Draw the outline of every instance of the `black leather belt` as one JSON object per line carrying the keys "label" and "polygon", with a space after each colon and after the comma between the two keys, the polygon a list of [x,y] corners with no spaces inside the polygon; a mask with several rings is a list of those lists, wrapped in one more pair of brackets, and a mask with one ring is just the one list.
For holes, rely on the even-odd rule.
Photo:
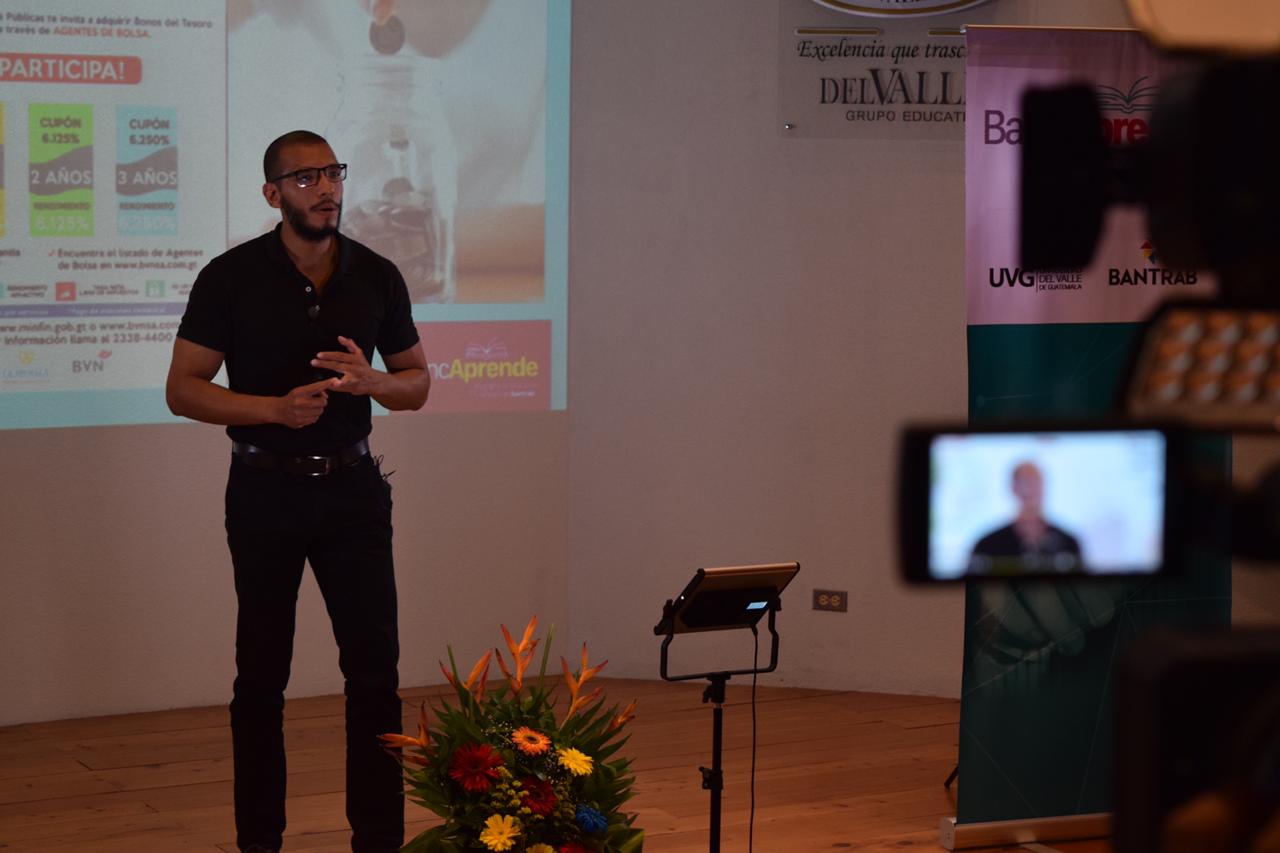
{"label": "black leather belt", "polygon": [[370,451],[367,439],[363,439],[332,456],[304,456],[298,457],[279,455],[250,444],[242,442],[233,442],[232,454],[251,467],[267,470],[280,470],[290,473],[311,476],[325,476],[341,468],[355,464],[368,455]]}

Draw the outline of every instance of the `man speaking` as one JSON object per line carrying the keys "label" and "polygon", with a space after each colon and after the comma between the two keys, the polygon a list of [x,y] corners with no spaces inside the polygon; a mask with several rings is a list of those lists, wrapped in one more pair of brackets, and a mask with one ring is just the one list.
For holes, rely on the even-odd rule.
{"label": "man speaking", "polygon": [[1012,470],[1011,489],[1018,503],[1018,512],[1012,522],[983,536],[973,547],[968,570],[971,574],[1017,575],[1026,572],[1052,572],[1067,573],[1083,569],[1081,545],[1076,537],[1047,521],[1044,514],[1044,476],[1039,467],[1031,462],[1022,462]]}
{"label": "man speaking", "polygon": [[[392,557],[390,488],[370,451],[371,397],[389,410],[421,409],[427,398],[431,379],[414,324],[406,284],[393,263],[339,233],[346,164],[340,163],[323,137],[299,129],[274,140],[265,152],[263,196],[283,220],[276,228],[213,259],[198,275],[177,335],[165,391],[170,409],[177,415],[226,426],[233,448],[226,494],[226,526],[237,594],[236,675],[231,706],[237,844],[245,852],[279,851],[285,826],[286,769],[283,740],[283,693],[289,678],[297,594],[305,561],[309,561],[329,612],[345,683],[347,752],[347,810],[355,853],[391,853],[403,844],[402,782],[398,763],[381,749],[376,735],[400,731],[397,611]],[[386,372],[369,366],[375,348],[382,354]],[[212,382],[225,362],[229,388]]]}

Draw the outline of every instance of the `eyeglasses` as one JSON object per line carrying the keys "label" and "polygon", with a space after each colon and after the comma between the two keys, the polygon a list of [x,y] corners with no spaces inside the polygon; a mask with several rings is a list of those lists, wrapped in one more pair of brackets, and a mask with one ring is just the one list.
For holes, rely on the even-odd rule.
{"label": "eyeglasses", "polygon": [[304,168],[280,175],[269,180],[273,183],[289,178],[293,178],[297,187],[305,189],[317,184],[322,173],[331,183],[340,183],[345,179],[347,172],[347,163],[335,163],[322,167]]}

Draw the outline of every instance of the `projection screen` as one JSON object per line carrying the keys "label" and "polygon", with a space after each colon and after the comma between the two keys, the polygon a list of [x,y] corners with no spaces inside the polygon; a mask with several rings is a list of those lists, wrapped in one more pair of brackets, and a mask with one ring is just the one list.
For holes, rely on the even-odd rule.
{"label": "projection screen", "polygon": [[169,422],[162,389],[173,338],[195,275],[211,257],[272,227],[279,217],[262,199],[262,151],[273,138],[297,127],[318,131],[349,166],[341,230],[394,260],[405,276],[433,376],[432,400],[424,412],[544,410],[566,408],[569,0],[94,0],[0,1],[0,429]]}

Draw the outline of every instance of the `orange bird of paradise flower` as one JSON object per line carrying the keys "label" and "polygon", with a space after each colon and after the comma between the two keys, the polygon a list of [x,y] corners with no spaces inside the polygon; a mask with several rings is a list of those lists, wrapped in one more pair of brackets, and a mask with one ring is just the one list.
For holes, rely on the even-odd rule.
{"label": "orange bird of paradise flower", "polygon": [[532,662],[534,653],[539,641],[533,638],[537,623],[537,618],[534,614],[524,631],[521,641],[517,644],[505,625],[500,626],[513,662],[514,674],[508,668],[500,651],[497,651],[497,660],[502,671],[507,679],[513,695],[518,696],[522,689],[524,675]]}
{"label": "orange bird of paradise flower", "polygon": [[[477,702],[482,701],[486,690],[489,667],[494,652],[491,648],[476,663],[461,688],[470,693]],[[460,689],[456,679],[450,671],[444,666],[443,662],[438,662],[442,672],[451,685],[456,689]]]}
{"label": "orange bird of paradise flower", "polygon": [[570,672],[568,662],[562,656],[561,661],[564,678],[570,694],[570,704],[566,715],[566,719],[570,718],[579,710],[594,701],[602,692],[602,688],[598,687],[589,694],[584,695],[580,692],[582,687],[607,665],[607,659],[594,667],[588,667],[588,655],[587,644],[583,643],[580,672],[576,677]]}
{"label": "orange bird of paradise flower", "polygon": [[[425,701],[420,706],[417,737],[409,736],[398,733],[392,733],[379,735],[379,739],[389,748],[401,748],[414,747],[425,750],[430,742],[428,727],[428,720]],[[426,764],[421,759],[414,759],[414,763]],[[405,760],[412,760],[407,756]]]}
{"label": "orange bird of paradise flower", "polygon": [[633,699],[628,706],[612,718],[606,730],[609,731],[615,731],[621,728],[634,717],[638,701]]}

